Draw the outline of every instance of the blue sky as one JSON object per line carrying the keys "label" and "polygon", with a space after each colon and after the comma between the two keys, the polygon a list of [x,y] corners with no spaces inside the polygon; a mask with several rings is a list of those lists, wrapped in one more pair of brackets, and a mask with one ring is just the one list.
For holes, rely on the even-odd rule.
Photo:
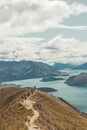
{"label": "blue sky", "polygon": [[85,0],[65,0],[66,2],[71,4],[75,2],[82,3],[83,4],[87,4],[87,1]]}
{"label": "blue sky", "polygon": [[0,60],[10,60],[10,61],[14,60],[18,61],[23,60],[28,60],[39,61],[49,63],[60,62],[65,63],[69,63],[80,64],[86,62],[87,62],[87,0],[56,0],[43,0],[45,1],[37,0],[1,0],[0,3]]}

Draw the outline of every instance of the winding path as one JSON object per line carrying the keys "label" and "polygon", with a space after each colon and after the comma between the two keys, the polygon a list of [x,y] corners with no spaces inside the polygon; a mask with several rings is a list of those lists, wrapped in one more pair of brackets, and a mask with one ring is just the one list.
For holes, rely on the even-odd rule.
{"label": "winding path", "polygon": [[30,122],[30,126],[26,121],[26,125],[28,126],[28,130],[41,130],[39,127],[34,124],[35,122],[35,120],[37,120],[39,116],[39,112],[34,109],[33,106],[35,103],[35,102],[30,99],[25,100],[22,104],[27,110],[28,110],[32,109],[33,113],[33,117],[32,115]]}

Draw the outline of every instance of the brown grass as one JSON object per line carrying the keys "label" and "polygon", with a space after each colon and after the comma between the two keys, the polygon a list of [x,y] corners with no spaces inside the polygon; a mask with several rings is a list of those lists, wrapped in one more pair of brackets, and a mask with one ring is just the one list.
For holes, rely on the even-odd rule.
{"label": "brown grass", "polygon": [[5,98],[1,106],[0,113],[0,130],[27,130],[27,127],[25,126],[26,118],[28,114],[32,115],[33,114],[32,110],[29,110],[29,111],[24,108],[21,104],[20,102],[21,100],[22,95],[27,92],[31,92],[30,91],[29,89],[20,89],[20,90],[15,92],[15,88],[12,96],[12,93],[10,94],[11,96],[7,96],[7,98]]}
{"label": "brown grass", "polygon": [[80,115],[80,113],[70,106],[61,100],[49,95],[42,92],[38,92],[37,96],[35,98],[37,103],[36,104],[34,107],[39,111],[40,115],[40,117],[37,123],[40,127],[44,128],[45,125],[45,130],[87,130],[87,119]]}
{"label": "brown grass", "polygon": [[[37,91],[36,95],[34,97],[34,101],[35,99],[36,103],[34,106],[35,109],[40,113],[40,117],[39,118],[36,122],[37,125],[44,130],[87,130],[87,118],[83,117],[79,111],[75,110],[75,108],[74,108],[67,103],[62,100],[58,98],[56,98],[51,95],[49,95],[43,92]],[[3,94],[1,94],[2,90],[0,90],[0,98],[2,98],[2,100],[0,99],[2,103],[0,103],[0,130],[27,130],[27,128],[25,125],[26,118],[29,113],[32,117],[33,113],[32,110],[29,111],[24,108],[20,103],[22,95],[27,92],[31,93],[31,89],[25,88],[26,89],[16,88],[9,88],[7,89],[3,89]]]}

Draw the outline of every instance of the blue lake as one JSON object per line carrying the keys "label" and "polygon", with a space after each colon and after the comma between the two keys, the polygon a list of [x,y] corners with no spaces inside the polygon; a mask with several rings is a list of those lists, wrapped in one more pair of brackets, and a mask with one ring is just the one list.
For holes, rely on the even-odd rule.
{"label": "blue lake", "polygon": [[[21,85],[21,87],[33,87],[35,85],[37,88],[42,87],[48,87],[57,89],[58,91],[56,92],[50,93],[57,97],[60,97],[64,99],[73,105],[80,109],[80,111],[86,112],[87,114],[87,87],[83,87],[82,85],[82,87],[74,86],[75,87],[67,86],[68,85],[64,84],[65,80],[69,77],[67,75],[64,80],[58,81],[45,82],[41,82],[41,79],[43,78],[32,79],[22,80],[9,82],[5,82],[5,83],[10,84],[14,84]],[[81,71],[83,70],[73,70],[75,71],[71,70],[73,71],[69,70],[63,70],[69,73],[71,75],[79,74],[79,73],[83,72],[87,72],[87,70]]]}

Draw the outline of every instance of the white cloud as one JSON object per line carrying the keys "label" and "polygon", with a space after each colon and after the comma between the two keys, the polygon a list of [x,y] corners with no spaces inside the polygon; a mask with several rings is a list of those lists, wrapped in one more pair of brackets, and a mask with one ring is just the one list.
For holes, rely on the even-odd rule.
{"label": "white cloud", "polygon": [[58,62],[73,63],[82,63],[87,61],[87,42],[81,42],[77,40],[74,38],[66,38],[61,35],[58,35],[58,36],[49,41],[45,43],[43,38],[20,38],[12,37],[6,38],[3,40],[2,38],[2,44],[0,44],[0,60],[14,60],[18,61],[23,60],[27,60],[40,61],[48,63]]}
{"label": "white cloud", "polygon": [[0,44],[0,60],[12,60],[10,61],[14,60],[18,61],[23,60],[36,60],[40,57],[38,57],[38,53],[40,49],[39,47],[41,43],[44,39],[42,38],[23,38],[9,37],[10,38],[6,38],[2,39],[2,44]]}
{"label": "white cloud", "polygon": [[87,61],[87,53],[86,55],[87,43],[85,42],[80,42],[80,41],[73,38],[72,39],[68,38],[64,38],[63,36],[58,36],[55,38],[51,40],[46,43],[44,43],[42,38],[26,38],[22,37],[18,38],[17,36],[26,34],[36,32],[36,33],[44,31],[48,29],[55,28],[73,29],[78,30],[87,30],[87,26],[70,26],[62,25],[63,21],[71,16],[73,16],[78,15],[83,13],[87,13],[87,6],[82,4],[78,3],[69,4],[63,0],[52,0],[54,1],[48,0],[42,0],[44,1],[38,0],[0,0],[0,60],[41,60],[45,62],[53,62],[57,61],[64,62],[77,62],[77,58],[78,58],[78,62],[82,62]]}
{"label": "white cloud", "polygon": [[56,28],[56,26],[59,26],[64,19],[67,18],[72,15],[76,15],[87,12],[87,6],[77,3],[70,5],[69,6],[66,2],[58,0],[51,1],[49,0],[39,1],[41,0],[0,0],[0,33],[1,33],[0,37],[6,36],[19,35],[34,32],[39,32],[44,31],[47,29],[52,28]]}
{"label": "white cloud", "polygon": [[75,3],[71,5],[72,13],[76,15],[79,15],[81,13],[87,13],[87,5],[84,5],[80,3]]}
{"label": "white cloud", "polygon": [[55,27],[57,28],[65,29],[72,30],[82,30],[87,31],[87,26],[70,26],[59,24],[59,25]]}
{"label": "white cloud", "polygon": [[[83,62],[82,63],[87,61],[87,42],[81,42],[77,40],[74,38],[65,38],[61,35],[59,35],[47,43],[45,43],[42,47],[41,55],[42,59],[43,59],[47,62],[58,62],[56,61],[60,62],[71,63],[77,64],[75,63],[79,63]],[[46,58],[45,56],[46,54]]]}

